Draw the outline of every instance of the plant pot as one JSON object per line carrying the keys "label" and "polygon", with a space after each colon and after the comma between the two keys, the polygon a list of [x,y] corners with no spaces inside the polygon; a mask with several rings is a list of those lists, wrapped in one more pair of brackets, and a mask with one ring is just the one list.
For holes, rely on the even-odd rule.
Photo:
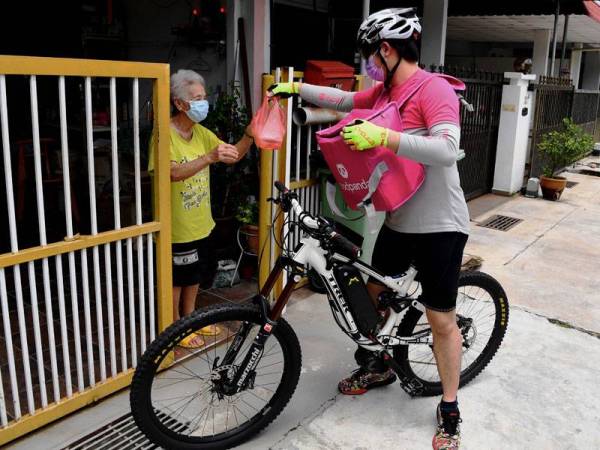
{"label": "plant pot", "polygon": [[258,255],[259,239],[259,230],[257,225],[244,225],[241,229],[241,233],[245,235],[248,246],[249,251],[253,252],[254,254]]}
{"label": "plant pot", "polygon": [[559,199],[562,193],[566,186],[567,180],[563,177],[552,177],[540,176],[540,185],[542,190],[543,198],[549,200],[555,201]]}

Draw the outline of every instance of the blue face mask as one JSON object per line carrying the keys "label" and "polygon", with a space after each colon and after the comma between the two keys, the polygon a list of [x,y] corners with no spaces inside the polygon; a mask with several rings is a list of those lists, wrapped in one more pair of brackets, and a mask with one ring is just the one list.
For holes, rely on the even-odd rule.
{"label": "blue face mask", "polygon": [[194,122],[198,123],[204,120],[207,116],[209,109],[209,104],[207,100],[193,100],[189,102],[190,107],[189,110],[185,111],[188,117]]}

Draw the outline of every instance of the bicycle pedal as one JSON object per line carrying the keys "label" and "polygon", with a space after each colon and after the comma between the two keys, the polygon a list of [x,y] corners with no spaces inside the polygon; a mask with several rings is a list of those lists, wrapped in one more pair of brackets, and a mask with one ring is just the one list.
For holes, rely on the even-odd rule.
{"label": "bicycle pedal", "polygon": [[406,392],[412,397],[420,396],[422,394],[424,387],[422,383],[418,380],[414,378],[404,377],[399,377],[400,384],[402,389]]}

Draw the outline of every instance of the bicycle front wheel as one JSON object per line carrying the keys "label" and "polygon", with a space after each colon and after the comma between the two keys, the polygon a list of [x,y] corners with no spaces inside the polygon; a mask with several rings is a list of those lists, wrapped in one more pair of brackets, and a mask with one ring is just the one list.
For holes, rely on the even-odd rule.
{"label": "bicycle front wheel", "polygon": [[[200,310],[177,321],[159,335],[143,355],[133,378],[130,397],[132,413],[137,425],[153,443],[167,449],[192,450],[229,448],[248,440],[275,419],[291,398],[298,382],[301,366],[301,353],[296,334],[284,319],[279,320],[266,344],[256,368],[247,375],[245,384],[236,392],[227,391],[226,384],[234,377],[262,324],[258,308],[246,305],[223,304]],[[167,355],[174,355],[174,361],[162,371]]]}

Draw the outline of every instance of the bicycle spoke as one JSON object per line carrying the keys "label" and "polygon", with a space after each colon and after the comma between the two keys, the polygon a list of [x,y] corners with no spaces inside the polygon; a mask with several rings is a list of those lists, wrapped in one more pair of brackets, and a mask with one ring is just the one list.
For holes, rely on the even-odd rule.
{"label": "bicycle spoke", "polygon": [[265,399],[262,398],[255,394],[252,390],[247,390],[249,391],[244,391],[247,393],[252,395],[260,400],[264,402],[266,402]]}
{"label": "bicycle spoke", "polygon": [[[193,419],[192,420],[188,426],[189,431],[189,435],[193,434],[198,428],[203,418],[205,413],[207,414],[208,412],[208,407],[204,409],[203,409],[200,414]],[[193,423],[197,420],[197,424]],[[195,424],[194,425],[192,428],[192,424]]]}
{"label": "bicycle spoke", "polygon": [[[173,386],[183,382],[195,379],[196,378],[185,378],[183,379],[178,379],[179,381],[172,382],[164,385],[164,386],[156,388],[155,389],[155,390],[159,390],[173,387]],[[161,381],[164,379],[160,378],[162,379],[155,380],[157,381]],[[203,379],[202,379],[203,381],[205,380]]]}
{"label": "bicycle spoke", "polygon": [[[150,387],[150,396],[153,411],[165,411],[159,415],[160,424],[174,435],[186,436],[199,441],[218,439],[220,435],[242,427],[257,417],[274,396],[282,379],[286,362],[280,341],[276,334],[270,337],[264,348],[259,362],[253,372],[251,382],[237,393],[231,395],[225,394],[225,386],[231,381],[250,351],[260,328],[256,323],[236,320],[208,323],[204,322],[200,327],[216,326],[219,330],[218,336],[202,336],[205,345],[199,349],[177,348],[175,364],[156,375]],[[237,338],[239,349],[234,353],[232,347]]]}
{"label": "bicycle spoke", "polygon": [[193,401],[200,397],[200,398],[204,396],[208,391],[204,391],[198,395],[191,397],[188,402],[181,407],[174,411],[172,412],[174,413],[178,412],[178,413],[174,418],[175,420],[179,419],[189,404]]}
{"label": "bicycle spoke", "polygon": [[279,362],[274,363],[264,366],[257,366],[256,370],[258,370],[260,368],[264,369],[265,368],[271,367],[278,364],[283,364],[283,361],[279,361]]}

